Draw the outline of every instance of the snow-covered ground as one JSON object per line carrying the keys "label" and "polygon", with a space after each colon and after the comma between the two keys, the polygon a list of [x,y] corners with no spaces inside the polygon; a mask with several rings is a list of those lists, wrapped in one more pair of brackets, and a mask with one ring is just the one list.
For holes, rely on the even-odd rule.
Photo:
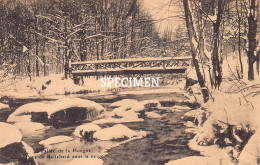
{"label": "snow-covered ground", "polygon": [[9,77],[2,78],[1,80],[3,80],[0,84],[0,97],[3,96],[7,96],[16,98],[35,97],[43,96],[60,95],[78,93],[98,92],[106,91],[110,90],[114,88],[113,86],[109,87],[102,88],[100,79],[97,80],[96,77],[92,77],[84,78],[84,85],[75,85],[72,79],[71,78],[65,79],[63,77],[64,75],[59,74],[61,75],[51,75],[47,77],[35,77],[30,81],[30,77],[21,77],[9,75]]}

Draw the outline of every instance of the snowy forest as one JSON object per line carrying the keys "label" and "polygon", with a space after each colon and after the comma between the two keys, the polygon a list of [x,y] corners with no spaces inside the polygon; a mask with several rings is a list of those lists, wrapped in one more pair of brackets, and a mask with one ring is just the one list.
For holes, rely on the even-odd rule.
{"label": "snowy forest", "polygon": [[[258,165],[260,158],[260,130],[259,126],[260,88],[260,0],[84,0],[0,0],[0,134],[5,136],[0,136],[0,163],[55,164],[59,163],[67,165],[84,164],[130,164],[179,165]],[[120,72],[114,75],[106,74],[86,76],[82,74],[90,65],[81,68],[77,73],[72,74],[72,64],[82,65],[86,62],[102,64],[99,69],[125,69],[129,63],[136,63],[136,67],[131,69],[135,71],[144,66],[152,70],[161,69],[161,72],[132,72],[126,76]],[[118,87],[100,88],[100,77],[121,78],[127,76],[138,79],[149,77],[158,77],[158,86],[149,88],[135,87]],[[166,58],[172,62],[172,69],[177,72],[166,72],[169,63],[164,63]],[[98,68],[94,66],[94,72],[98,72]],[[11,152],[18,149],[17,155]]]}
{"label": "snowy forest", "polygon": [[[158,31],[155,29],[154,22],[146,10],[142,9],[136,0],[101,0],[97,1],[85,0],[44,1],[36,0],[28,1],[1,1],[1,57],[0,59],[1,69],[17,75],[30,76],[46,76],[49,72],[58,74],[59,73],[68,72],[69,61],[76,61],[99,60],[142,57],[145,56],[160,56],[164,53],[169,40],[167,35],[163,38],[159,37]],[[178,37],[185,35],[185,31],[182,29],[183,34]]]}

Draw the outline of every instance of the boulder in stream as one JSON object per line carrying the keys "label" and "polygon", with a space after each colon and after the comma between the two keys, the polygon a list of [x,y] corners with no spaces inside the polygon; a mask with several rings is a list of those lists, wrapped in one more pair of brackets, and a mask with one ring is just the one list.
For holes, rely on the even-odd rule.
{"label": "boulder in stream", "polygon": [[31,117],[31,121],[35,122],[48,123],[50,122],[52,124],[58,126],[65,124],[71,124],[77,122],[85,121],[89,120],[91,121],[101,117],[104,114],[105,108],[99,104],[92,101],[87,100],[78,98],[65,98],[56,101],[42,102],[38,102],[26,104],[18,108],[8,117],[7,121],[10,122],[21,122],[22,120],[21,118],[26,115],[30,115]]}
{"label": "boulder in stream", "polygon": [[145,114],[147,118],[158,119],[162,118],[162,116],[157,113],[153,112],[146,112]]}
{"label": "boulder in stream", "polygon": [[138,137],[139,136],[144,137],[146,136],[146,132],[144,131],[135,131],[130,129],[126,126],[121,124],[117,124],[112,127],[106,128],[99,130],[95,133],[94,134],[94,138],[101,140],[115,140],[126,139],[134,137]]}
{"label": "boulder in stream", "polygon": [[141,103],[136,100],[132,99],[124,99],[119,101],[118,101],[111,104],[110,107],[121,107],[122,106],[131,107],[136,104],[140,104]]}
{"label": "boulder in stream", "polygon": [[47,139],[40,142],[38,143],[46,147],[49,147],[47,146],[57,144],[70,141],[74,140],[73,139],[73,138],[68,136],[64,136],[60,135],[62,136],[57,136],[51,137]]}

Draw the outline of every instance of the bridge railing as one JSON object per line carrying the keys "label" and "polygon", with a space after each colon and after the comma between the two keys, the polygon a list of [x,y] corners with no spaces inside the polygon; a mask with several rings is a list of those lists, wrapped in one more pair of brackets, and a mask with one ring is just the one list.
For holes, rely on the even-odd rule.
{"label": "bridge railing", "polygon": [[72,62],[71,65],[71,70],[72,74],[84,74],[84,72],[87,76],[89,74],[87,73],[95,75],[95,73],[102,72],[102,73],[111,72],[135,72],[142,71],[142,72],[170,70],[186,69],[189,65],[191,65],[192,58],[190,57],[161,57],[157,58],[149,58],[127,59],[106,60],[94,61],[90,61]]}

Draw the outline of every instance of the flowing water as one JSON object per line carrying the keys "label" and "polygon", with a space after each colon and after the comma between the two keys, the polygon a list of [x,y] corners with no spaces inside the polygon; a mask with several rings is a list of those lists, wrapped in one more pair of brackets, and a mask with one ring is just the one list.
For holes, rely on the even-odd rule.
{"label": "flowing water", "polygon": [[[72,126],[60,128],[55,128],[51,126],[48,126],[43,130],[31,132],[22,132],[24,141],[33,148],[35,152],[39,152],[43,150],[43,146],[39,145],[39,142],[50,137],[62,135],[73,137],[73,140],[66,142],[49,146],[47,151],[41,152],[36,160],[41,165],[59,165],[65,165],[73,159],[82,159],[82,157],[94,157],[104,159],[104,164],[113,165],[125,165],[129,164],[134,165],[154,165],[160,165],[172,160],[193,155],[198,155],[198,153],[190,150],[187,145],[189,139],[191,139],[194,135],[185,133],[185,129],[184,122],[181,118],[184,112],[159,111],[163,117],[160,119],[146,119],[142,122],[128,123],[123,123],[129,128],[135,130],[144,130],[149,134],[144,138],[135,140],[113,147],[119,143],[119,141],[103,141],[99,140],[91,142],[88,142],[72,135],[77,126]],[[113,102],[124,99],[135,99],[139,101],[154,99],[162,100],[171,98],[173,105],[175,100],[184,100],[184,96],[169,89],[164,89],[164,92],[159,92],[156,90],[152,90],[144,92],[140,90],[128,91],[113,93],[60,96],[61,97],[77,97],[94,101],[100,104],[106,108],[108,112],[112,110],[107,106]],[[12,105],[15,108],[23,104],[30,102],[48,100],[45,98],[43,99],[23,99],[14,101]],[[6,111],[5,116],[3,113],[1,120],[4,121],[10,112]],[[102,124],[102,128],[113,126],[115,124]]]}

